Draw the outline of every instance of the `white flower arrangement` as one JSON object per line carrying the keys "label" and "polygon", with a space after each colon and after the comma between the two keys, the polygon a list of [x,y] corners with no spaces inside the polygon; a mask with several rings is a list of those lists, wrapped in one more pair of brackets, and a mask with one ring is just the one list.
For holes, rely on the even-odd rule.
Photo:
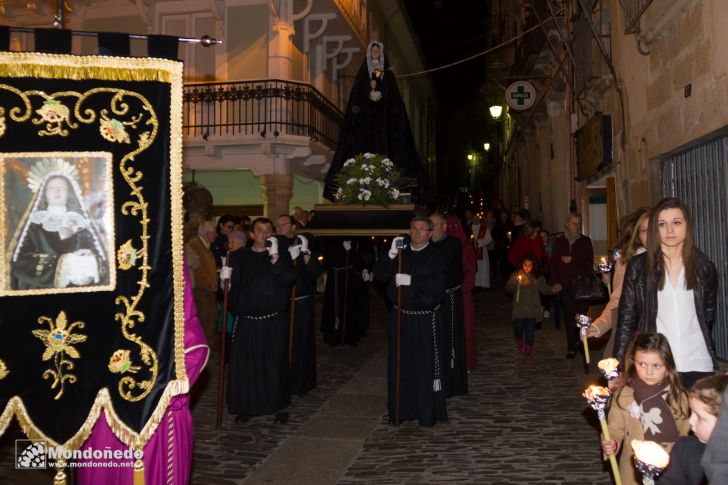
{"label": "white flower arrangement", "polygon": [[370,93],[370,100],[376,102],[380,101],[382,99],[382,95],[381,91],[377,90],[371,90]]}
{"label": "white flower arrangement", "polygon": [[400,195],[398,188],[401,173],[395,169],[392,161],[381,155],[370,153],[364,153],[347,160],[343,165],[342,171],[336,175],[335,182],[339,186],[335,194],[337,202],[347,204],[373,204],[387,207],[391,202],[396,202]]}

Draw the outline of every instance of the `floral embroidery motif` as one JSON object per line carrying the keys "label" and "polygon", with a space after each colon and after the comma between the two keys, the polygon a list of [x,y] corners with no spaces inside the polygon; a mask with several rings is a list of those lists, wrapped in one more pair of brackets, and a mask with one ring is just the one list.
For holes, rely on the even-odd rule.
{"label": "floral embroidery motif", "polygon": [[44,122],[46,123],[46,129],[38,131],[40,136],[50,136],[59,135],[64,137],[68,135],[68,131],[63,128],[63,124],[66,123],[74,129],[78,126],[69,122],[70,113],[70,109],[58,100],[54,99],[46,99],[43,104],[36,112],[40,117],[32,120],[34,124],[38,125]]}
{"label": "floral embroidery motif", "polygon": [[141,368],[138,366],[131,365],[130,350],[120,349],[115,351],[109,361],[108,368],[113,373],[120,373],[122,374],[126,372],[136,373]]}
{"label": "floral embroidery motif", "polygon": [[636,419],[640,419],[641,415],[640,406],[635,402],[637,401],[632,401],[632,402],[628,407],[629,412],[632,417]]}
{"label": "floral embroidery motif", "polygon": [[4,379],[9,373],[9,371],[4,361],[0,360],[0,380]]}
{"label": "floral embroidery motif", "polygon": [[138,256],[138,252],[132,245],[132,243],[130,239],[121,246],[117,252],[118,265],[119,269],[124,270],[128,270],[135,266]]}
{"label": "floral embroidery motif", "polygon": [[77,321],[69,325],[65,312],[61,310],[54,323],[52,318],[45,316],[38,317],[38,324],[48,323],[50,330],[35,330],[31,332],[46,345],[46,349],[42,356],[42,361],[47,361],[53,358],[55,369],[47,369],[42,375],[44,379],[54,378],[50,389],[60,388],[54,399],[58,400],[63,395],[65,382],[73,383],[77,382],[77,377],[67,371],[74,369],[74,363],[66,357],[78,360],[81,356],[73,345],[87,341],[87,336],[72,333],[75,328],[81,329],[85,327],[85,322]]}
{"label": "floral embroidery motif", "polygon": [[111,142],[124,143],[131,143],[129,134],[127,133],[123,123],[116,119],[107,117],[102,115],[102,119],[100,121],[100,133],[103,138]]}

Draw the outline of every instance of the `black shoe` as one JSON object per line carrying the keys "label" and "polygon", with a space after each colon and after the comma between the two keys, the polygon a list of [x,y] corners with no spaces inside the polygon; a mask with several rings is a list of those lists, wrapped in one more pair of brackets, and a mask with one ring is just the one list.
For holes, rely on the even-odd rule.
{"label": "black shoe", "polygon": [[275,414],[274,423],[276,423],[287,424],[289,420],[289,413],[287,412],[279,412]]}
{"label": "black shoe", "polygon": [[568,351],[566,355],[566,359],[574,359],[576,355],[577,352],[575,351]]}
{"label": "black shoe", "polygon": [[241,424],[246,422],[249,421],[250,417],[249,415],[243,413],[239,414],[238,414],[233,422]]}

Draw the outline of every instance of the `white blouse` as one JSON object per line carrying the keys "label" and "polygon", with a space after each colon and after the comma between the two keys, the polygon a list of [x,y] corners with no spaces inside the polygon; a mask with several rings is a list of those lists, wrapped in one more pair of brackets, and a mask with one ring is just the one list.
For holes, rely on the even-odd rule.
{"label": "white blouse", "polygon": [[665,335],[670,345],[678,372],[713,372],[713,364],[700,325],[696,311],[693,290],[685,289],[685,272],[684,267],[680,272],[676,289],[672,284],[667,274],[664,289],[657,291],[658,309],[656,323],[656,331]]}

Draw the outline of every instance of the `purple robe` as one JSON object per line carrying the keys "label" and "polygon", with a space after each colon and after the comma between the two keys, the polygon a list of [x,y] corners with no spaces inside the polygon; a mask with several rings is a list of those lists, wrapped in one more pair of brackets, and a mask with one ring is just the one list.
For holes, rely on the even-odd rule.
{"label": "purple robe", "polygon": [[[166,484],[185,485],[189,483],[193,453],[193,421],[189,406],[189,394],[182,394],[173,397],[158,427],[144,448],[144,472],[146,485]],[[198,319],[187,268],[185,263],[184,275],[185,279],[184,296],[185,328],[184,342],[186,371],[191,388],[207,362],[209,351],[201,325]],[[91,467],[77,468],[77,484],[82,485],[131,485],[133,481],[133,459],[130,466],[122,468],[110,467]],[[129,449],[112,432],[102,412],[91,434],[81,449],[103,450],[106,448],[123,451]],[[120,463],[130,460],[115,460]]]}

